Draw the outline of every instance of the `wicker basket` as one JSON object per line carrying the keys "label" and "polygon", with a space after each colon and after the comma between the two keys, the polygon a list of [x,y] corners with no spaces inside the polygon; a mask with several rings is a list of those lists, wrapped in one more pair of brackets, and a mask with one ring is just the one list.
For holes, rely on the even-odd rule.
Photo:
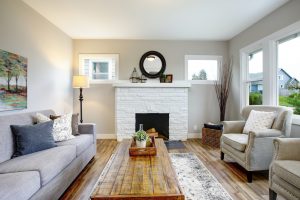
{"label": "wicker basket", "polygon": [[221,147],[220,146],[220,138],[222,134],[222,131],[220,130],[206,128],[202,128],[202,143],[209,146],[217,148]]}

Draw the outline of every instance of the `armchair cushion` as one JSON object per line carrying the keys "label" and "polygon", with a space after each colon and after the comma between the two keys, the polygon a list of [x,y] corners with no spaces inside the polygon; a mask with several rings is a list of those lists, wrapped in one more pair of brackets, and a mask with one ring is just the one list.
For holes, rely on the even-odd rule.
{"label": "armchair cushion", "polygon": [[252,110],[246,122],[243,132],[244,133],[248,134],[251,131],[259,131],[271,128],[273,123],[276,116],[276,113],[274,112],[268,112]]}
{"label": "armchair cushion", "polygon": [[273,171],[277,176],[293,185],[298,188],[300,189],[300,163],[299,161],[285,160],[276,160],[273,164]]}
{"label": "armchair cushion", "polygon": [[231,134],[223,134],[222,137],[222,141],[226,144],[239,151],[244,152],[246,148],[248,141],[248,135],[246,134],[238,134],[235,133]]}

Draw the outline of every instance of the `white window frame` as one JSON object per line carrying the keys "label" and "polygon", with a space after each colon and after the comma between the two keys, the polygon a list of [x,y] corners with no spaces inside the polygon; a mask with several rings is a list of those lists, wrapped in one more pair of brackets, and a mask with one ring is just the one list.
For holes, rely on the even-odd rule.
{"label": "white window frame", "polygon": [[[263,84],[264,88],[263,95],[263,104],[266,105],[274,105],[274,106],[278,105],[278,79],[277,68],[278,70],[277,61],[277,41],[281,39],[300,32],[300,21],[294,23],[270,35],[247,46],[241,49],[240,50],[240,85],[241,83],[240,92],[240,112],[243,107],[247,105],[246,94],[246,89],[244,86],[244,81],[246,80],[246,76],[248,71],[247,65],[248,65],[247,61],[247,57],[251,50],[255,50],[259,47],[263,49]],[[293,124],[300,125],[300,115],[293,115]]]}
{"label": "white window frame", "polygon": [[[219,70],[222,64],[223,58],[222,56],[216,55],[185,55],[185,81],[187,81],[191,83],[192,84],[214,84],[219,78]],[[189,80],[188,77],[188,61],[190,60],[216,60],[218,64],[217,69],[217,80]]]}
{"label": "white window frame", "polygon": [[[90,79],[90,84],[108,84],[113,83],[119,80],[119,54],[110,54],[96,53],[90,54],[80,53],[78,57],[79,59],[78,69],[79,75],[85,75],[84,70],[84,63],[81,62],[86,58],[93,60],[92,61],[102,62],[104,61],[108,61],[110,64],[112,59],[116,60],[115,61],[115,79],[113,80],[100,80]],[[92,70],[89,70],[89,77],[92,77],[93,73]],[[109,75],[111,69],[109,67]]]}
{"label": "white window frame", "polygon": [[[241,108],[245,107],[241,105],[249,105],[249,72],[249,54],[250,54],[254,52],[262,50],[263,52],[262,44],[259,43],[252,46],[250,46],[247,48],[243,49],[243,52],[241,52],[241,63],[243,63],[243,70],[241,70],[240,79],[240,90]],[[263,83],[264,81],[264,73],[265,69],[263,67]],[[263,55],[264,57],[264,52]],[[263,101],[264,103],[264,98]]]}

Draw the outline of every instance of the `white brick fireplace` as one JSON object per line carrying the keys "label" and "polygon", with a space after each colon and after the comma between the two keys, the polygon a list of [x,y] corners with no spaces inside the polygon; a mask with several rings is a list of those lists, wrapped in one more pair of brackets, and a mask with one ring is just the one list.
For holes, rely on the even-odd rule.
{"label": "white brick fireplace", "polygon": [[136,83],[120,82],[114,84],[115,90],[115,109],[116,121],[115,123],[118,142],[125,138],[130,138],[135,131],[135,113],[169,113],[169,140],[186,140],[188,132],[188,89],[191,85],[186,82],[164,83]]}

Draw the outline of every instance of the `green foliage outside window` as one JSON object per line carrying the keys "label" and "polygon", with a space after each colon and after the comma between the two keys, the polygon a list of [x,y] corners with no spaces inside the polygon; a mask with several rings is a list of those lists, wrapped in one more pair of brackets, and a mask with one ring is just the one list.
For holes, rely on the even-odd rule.
{"label": "green foliage outside window", "polygon": [[290,95],[289,95],[287,99],[287,103],[291,105],[293,108],[294,106],[294,114],[295,114],[299,115],[300,113],[300,93],[294,93]]}
{"label": "green foliage outside window", "polygon": [[251,92],[249,95],[249,105],[262,105],[262,94],[257,92]]}

